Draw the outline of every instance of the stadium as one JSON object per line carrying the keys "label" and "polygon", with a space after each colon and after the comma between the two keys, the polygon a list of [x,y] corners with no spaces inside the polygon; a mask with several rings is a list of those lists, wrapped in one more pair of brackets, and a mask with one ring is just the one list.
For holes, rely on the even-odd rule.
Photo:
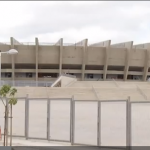
{"label": "stadium", "polygon": [[125,150],[134,148],[143,147],[149,149],[150,143],[150,40],[150,8],[150,2],[130,2],[80,1],[66,1],[60,2],[51,1],[25,2],[17,1],[7,2],[2,1],[0,4],[0,13],[1,17],[0,30],[0,129],[0,146],[7,146],[7,149],[16,150],[44,150],[49,149],[62,150],[77,149],[86,150],[90,149],[97,150]]}
{"label": "stadium", "polygon": [[[20,43],[11,36],[10,43],[0,43],[0,49],[2,52],[14,49],[18,50],[18,55],[2,55],[2,84],[10,84],[17,88],[17,92],[16,97],[18,101],[17,105],[13,106],[13,137],[24,138],[27,140],[44,140],[50,142],[63,142],[62,146],[72,145],[121,146],[148,146],[150,137],[149,127],[150,125],[149,113],[150,99],[150,83],[148,82],[150,74],[149,63],[149,59],[150,43],[134,45],[132,41],[112,45],[110,40],[88,45],[88,39],[72,44],[68,44],[64,43],[62,38],[55,43],[40,43],[37,37],[34,43]],[[4,108],[0,102],[0,117],[1,127],[4,128],[3,119]],[[18,124],[18,119],[20,123]]]}
{"label": "stadium", "polygon": [[11,37],[9,43],[0,43],[0,51],[6,51],[10,49],[15,49],[19,52],[16,56],[2,55],[2,81],[15,81],[19,83],[24,82],[23,81],[36,83],[37,87],[39,82],[50,81],[54,81],[62,74],[68,74],[76,76],[77,80],[86,81],[113,80],[111,79],[126,81],[136,80],[141,81],[147,81],[150,75],[149,63],[149,59],[150,43],[134,45],[132,41],[116,44],[111,44],[111,40],[100,42],[93,44],[88,44],[88,39],[72,44],[63,43],[63,39],[62,38],[55,43],[41,43],[36,37],[34,43],[23,43],[19,42],[12,37]]}

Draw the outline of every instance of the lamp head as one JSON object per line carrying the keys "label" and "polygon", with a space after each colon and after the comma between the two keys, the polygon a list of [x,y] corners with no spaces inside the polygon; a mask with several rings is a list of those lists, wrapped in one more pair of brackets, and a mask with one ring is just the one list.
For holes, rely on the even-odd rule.
{"label": "lamp head", "polygon": [[18,53],[18,51],[14,49],[10,49],[7,53],[8,54],[13,55]]}

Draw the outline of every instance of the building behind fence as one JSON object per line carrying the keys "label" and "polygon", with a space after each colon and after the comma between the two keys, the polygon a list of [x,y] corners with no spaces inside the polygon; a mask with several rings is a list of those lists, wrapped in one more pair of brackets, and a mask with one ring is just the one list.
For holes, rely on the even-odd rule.
{"label": "building behind fence", "polygon": [[[0,42],[0,50],[7,51],[11,48],[18,50],[19,54],[14,56],[6,55],[2,57],[2,67],[1,65],[2,79],[5,80],[23,80],[21,79],[27,80],[31,79],[37,81],[44,80],[45,77],[49,79],[45,80],[54,80],[63,73],[67,73],[75,75],[78,78],[83,81],[90,80],[105,80],[115,78],[113,79],[125,81],[132,80],[137,80],[144,81],[149,80],[150,76],[149,56],[150,54],[150,43],[142,43],[138,45],[134,45],[134,41],[130,41],[122,43],[112,44],[112,40],[102,41],[97,43],[89,44],[88,39],[84,39],[80,41],[73,44],[64,43],[63,37],[54,43],[41,43],[38,38],[35,38],[33,43],[24,43],[20,42],[11,36],[9,42],[6,43]],[[11,58],[15,57],[15,59]],[[51,77],[51,79],[48,78]]]}

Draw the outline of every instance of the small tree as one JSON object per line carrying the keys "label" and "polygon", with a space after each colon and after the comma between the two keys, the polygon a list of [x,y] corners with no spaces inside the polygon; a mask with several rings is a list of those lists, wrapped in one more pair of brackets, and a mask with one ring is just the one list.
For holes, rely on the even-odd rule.
{"label": "small tree", "polygon": [[[3,85],[0,90],[0,94],[2,102],[5,108],[4,127],[4,146],[8,146],[8,121],[9,117],[11,120],[10,121],[10,147],[12,144],[12,105],[16,105],[17,103],[17,99],[15,97],[16,92],[17,94],[17,89],[15,88],[10,87],[12,86],[7,85]],[[9,116],[9,109],[10,110],[10,118]]]}

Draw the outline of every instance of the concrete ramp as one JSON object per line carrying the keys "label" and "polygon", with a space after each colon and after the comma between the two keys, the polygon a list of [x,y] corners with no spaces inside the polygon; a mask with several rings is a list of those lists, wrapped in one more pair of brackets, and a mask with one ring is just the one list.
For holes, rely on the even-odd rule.
{"label": "concrete ramp", "polygon": [[56,81],[50,86],[53,87],[66,87],[70,85],[71,84],[72,84],[77,81],[76,77],[72,75],[64,74],[60,76],[56,79]]}

